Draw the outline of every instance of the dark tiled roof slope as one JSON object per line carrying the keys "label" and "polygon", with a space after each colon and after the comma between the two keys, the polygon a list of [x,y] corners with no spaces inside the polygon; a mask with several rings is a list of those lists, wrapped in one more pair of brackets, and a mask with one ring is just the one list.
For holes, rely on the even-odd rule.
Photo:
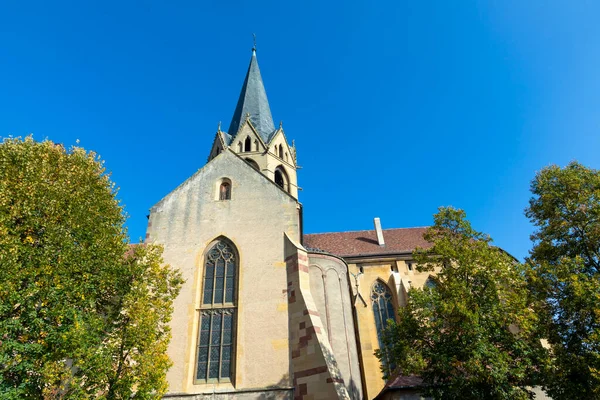
{"label": "dark tiled roof slope", "polygon": [[228,132],[232,137],[236,136],[240,127],[244,122],[247,114],[249,116],[252,124],[258,132],[265,143],[269,142],[271,135],[275,132],[275,128],[261,75],[254,49],[251,60],[242,88],[240,95]]}
{"label": "dark tiled roof slope", "polygon": [[383,389],[374,400],[382,398],[385,393],[389,391],[393,391],[405,389],[416,389],[422,386],[423,382],[422,378],[414,375],[405,376],[401,374],[397,374],[396,376],[392,378],[388,381]]}
{"label": "dark tiled roof slope", "polygon": [[428,227],[388,229],[383,230],[383,234],[385,246],[379,246],[375,230],[340,232],[313,234],[305,234],[303,238],[303,244],[306,248],[324,251],[342,257],[350,257],[404,253],[411,253],[416,247],[427,248],[431,245],[422,237]]}

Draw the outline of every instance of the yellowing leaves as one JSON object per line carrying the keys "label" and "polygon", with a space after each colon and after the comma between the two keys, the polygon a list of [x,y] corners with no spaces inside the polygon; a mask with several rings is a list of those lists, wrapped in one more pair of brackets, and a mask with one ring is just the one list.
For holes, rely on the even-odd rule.
{"label": "yellowing leaves", "polygon": [[[8,363],[0,360],[0,380],[4,395],[14,398],[39,398],[42,386],[48,399],[63,395],[72,398],[98,397],[106,394],[112,381],[116,397],[127,398],[136,391],[159,394],[166,390],[164,375],[170,363],[166,354],[172,300],[177,294],[182,281],[178,274],[162,264],[160,248],[140,246],[132,258],[124,258],[128,247],[123,227],[124,213],[115,196],[116,186],[110,181],[98,156],[79,148],[66,149],[49,141],[38,143],[30,137],[23,139],[10,139],[0,143],[0,283],[0,308],[8,317],[0,319],[0,356],[10,354]],[[118,369],[117,360],[122,360],[124,368]],[[144,348],[152,357],[141,353]]]}

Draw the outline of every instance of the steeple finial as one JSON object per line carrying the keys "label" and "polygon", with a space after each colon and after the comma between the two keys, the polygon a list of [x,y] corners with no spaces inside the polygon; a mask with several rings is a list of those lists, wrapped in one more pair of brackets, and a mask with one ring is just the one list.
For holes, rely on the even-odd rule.
{"label": "steeple finial", "polygon": [[254,56],[256,53],[256,47],[257,49],[256,42],[256,35],[257,34],[253,33],[253,45],[252,52]]}

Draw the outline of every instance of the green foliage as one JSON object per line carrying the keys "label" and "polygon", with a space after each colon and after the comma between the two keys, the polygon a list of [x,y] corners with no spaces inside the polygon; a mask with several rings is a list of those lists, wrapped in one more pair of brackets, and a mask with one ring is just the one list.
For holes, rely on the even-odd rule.
{"label": "green foliage", "polygon": [[545,352],[535,335],[536,315],[528,306],[528,292],[522,266],[512,257],[500,249],[490,245],[491,240],[488,236],[474,230],[466,219],[464,211],[451,208],[441,208],[434,217],[435,223],[426,233],[425,238],[432,244],[432,248],[417,250],[414,255],[418,263],[417,270],[435,272],[435,286],[421,289],[410,288],[407,306],[400,309],[397,322],[390,322],[386,339],[389,350],[401,372],[421,376],[424,381],[424,394],[437,399],[527,399],[530,394],[526,388],[534,383],[536,372]]}
{"label": "green foliage", "polygon": [[549,395],[556,400],[577,398],[600,399],[600,172],[574,162],[562,169],[556,166],[547,167],[537,174],[531,185],[532,198],[526,214],[537,229],[532,238],[534,242],[530,260],[530,283],[532,292],[538,301],[536,308],[543,322],[543,332],[552,347],[553,361],[546,384]]}
{"label": "green foliage", "polygon": [[181,284],[180,274],[162,265],[161,248],[154,246],[128,247],[123,226],[123,212],[115,197],[116,191],[97,156],[80,148],[66,149],[49,141],[38,143],[29,137],[24,140],[9,139],[0,144],[0,283],[0,397],[9,399],[26,398],[148,398],[160,396],[166,389],[165,374],[170,362],[165,353],[170,334],[168,326],[172,304]]}

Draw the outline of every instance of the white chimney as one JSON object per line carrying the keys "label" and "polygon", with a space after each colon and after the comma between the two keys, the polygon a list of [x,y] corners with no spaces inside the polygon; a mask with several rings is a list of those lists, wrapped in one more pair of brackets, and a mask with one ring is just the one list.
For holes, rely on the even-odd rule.
{"label": "white chimney", "polygon": [[379,245],[381,246],[385,246],[385,244],[382,229],[380,219],[381,218],[378,217],[374,218],[374,223],[377,236],[377,240]]}

